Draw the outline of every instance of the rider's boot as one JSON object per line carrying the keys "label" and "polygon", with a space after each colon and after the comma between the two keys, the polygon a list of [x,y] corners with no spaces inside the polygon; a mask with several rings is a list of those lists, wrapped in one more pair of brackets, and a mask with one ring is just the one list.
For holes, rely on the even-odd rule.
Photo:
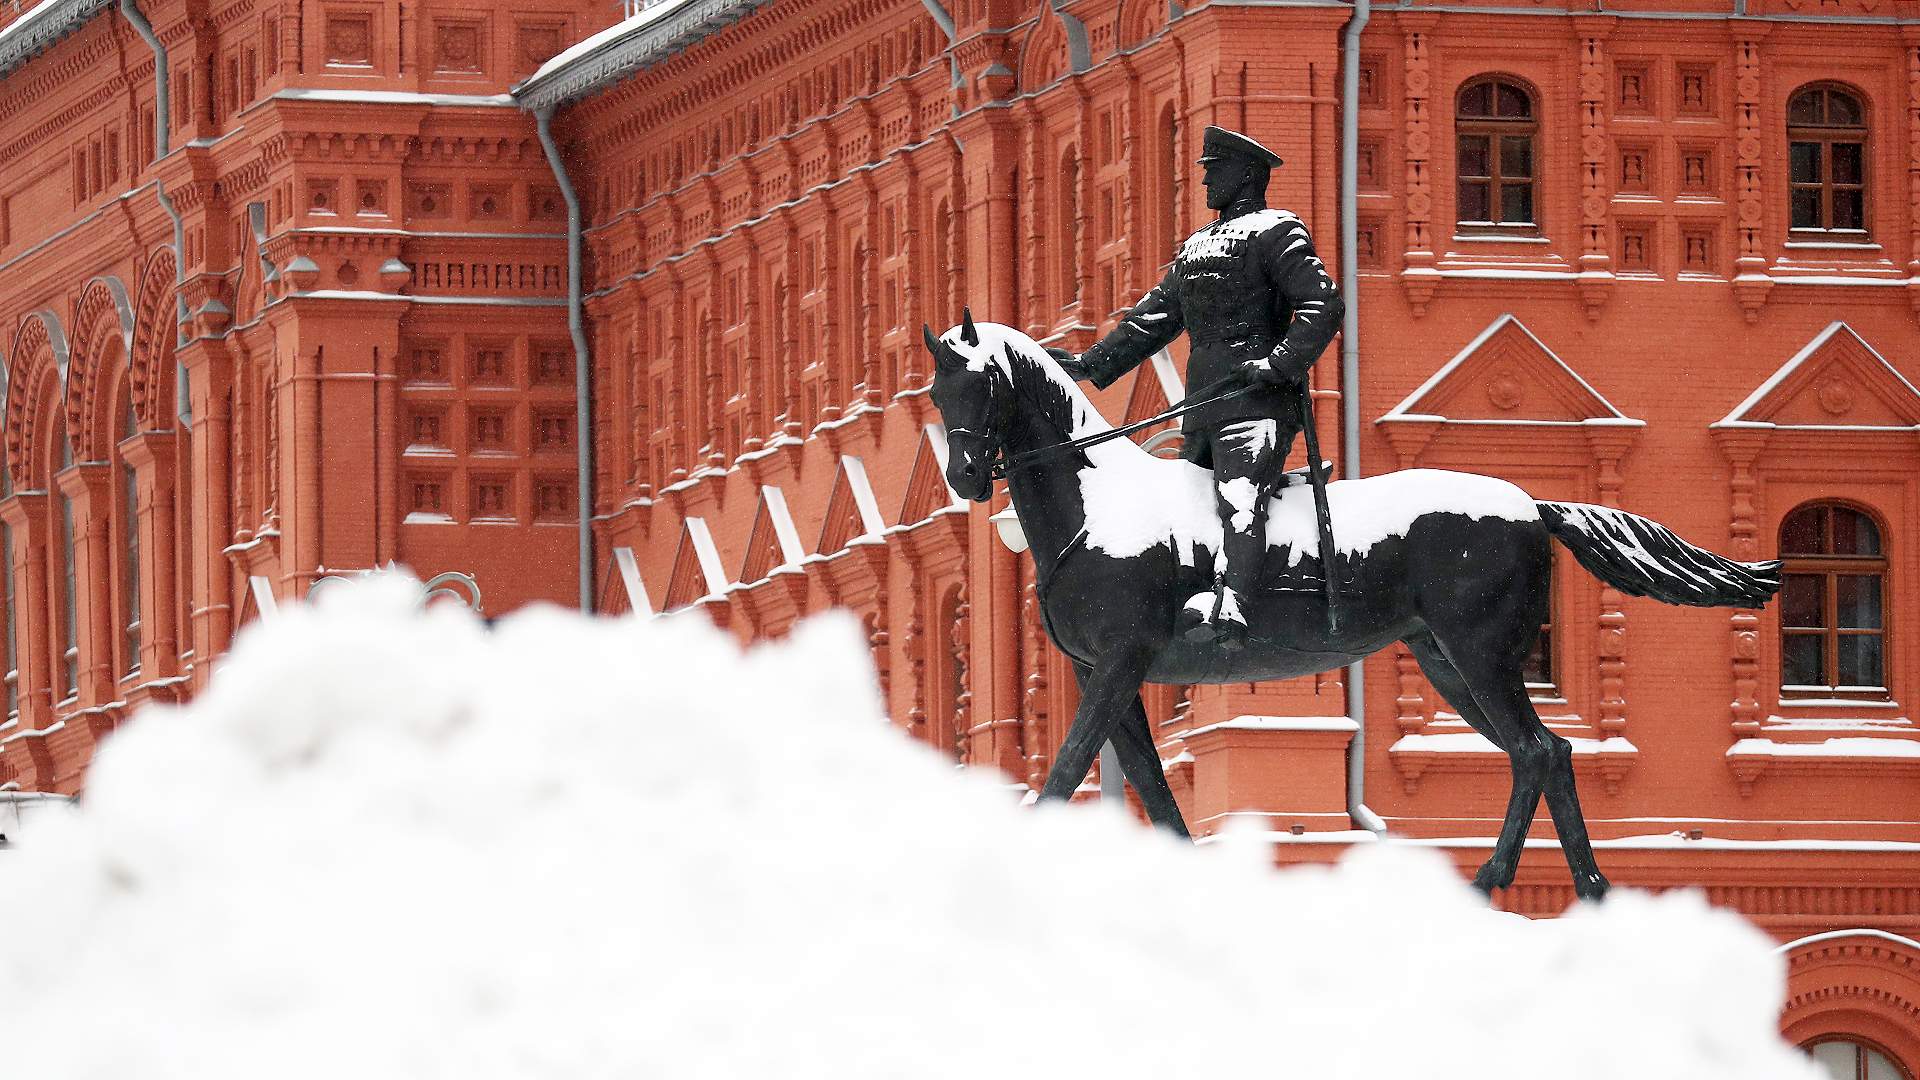
{"label": "rider's boot", "polygon": [[1226,650],[1236,650],[1244,646],[1247,634],[1247,625],[1241,609],[1240,595],[1227,584],[1224,576],[1217,576],[1214,589],[1194,594],[1183,607],[1176,622],[1176,632],[1187,641],[1200,644],[1211,642]]}

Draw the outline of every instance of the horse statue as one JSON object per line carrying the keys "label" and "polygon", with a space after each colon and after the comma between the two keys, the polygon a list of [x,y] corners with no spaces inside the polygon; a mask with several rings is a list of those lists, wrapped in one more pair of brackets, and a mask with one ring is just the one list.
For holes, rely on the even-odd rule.
{"label": "horse statue", "polygon": [[1040,611],[1049,637],[1071,660],[1082,691],[1080,705],[1039,797],[1064,801],[1081,784],[1100,746],[1110,740],[1152,823],[1183,837],[1188,833],[1167,781],[1139,694],[1143,682],[1219,684],[1281,679],[1342,668],[1399,641],[1409,648],[1428,679],[1468,724],[1509,756],[1513,785],[1497,844],[1473,881],[1484,892],[1510,885],[1536,808],[1544,794],[1580,899],[1600,899],[1609,887],[1595,861],[1576,793],[1571,746],[1538,718],[1523,681],[1523,664],[1547,615],[1551,540],[1562,542],[1582,565],[1621,593],[1698,607],[1761,607],[1782,587],[1778,562],[1738,563],[1697,547],[1650,519],[1602,506],[1535,500],[1511,482],[1470,473],[1417,469],[1331,483],[1326,489],[1335,539],[1331,562],[1341,594],[1339,630],[1329,629],[1327,574],[1312,497],[1305,485],[1284,486],[1270,502],[1263,588],[1246,606],[1250,633],[1244,648],[1232,652],[1174,634],[1183,599],[1209,586],[1221,536],[1209,472],[1185,461],[1157,458],[1126,438],[1097,439],[1113,430],[1047,350],[1016,328],[973,321],[971,314],[939,337],[922,328],[936,367],[930,394],[948,429],[947,482],[965,499],[986,501],[997,473],[1007,470],[1011,499],[1034,558]]}

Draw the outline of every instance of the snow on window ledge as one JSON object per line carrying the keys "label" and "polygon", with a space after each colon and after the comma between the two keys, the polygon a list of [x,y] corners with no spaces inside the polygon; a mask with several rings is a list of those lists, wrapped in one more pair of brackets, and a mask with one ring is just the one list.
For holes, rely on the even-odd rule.
{"label": "snow on window ledge", "polygon": [[[1388,755],[1409,794],[1413,794],[1428,773],[1461,773],[1506,772],[1510,768],[1508,756],[1477,731],[1431,731],[1441,723],[1438,719],[1428,733],[1404,734],[1388,748]],[[1617,793],[1619,784],[1638,761],[1639,747],[1623,736],[1594,737],[1559,732],[1571,745],[1575,775],[1590,782],[1597,777],[1609,794]]]}
{"label": "snow on window ledge", "polygon": [[[1897,777],[1920,777],[1920,732],[1908,726],[1899,734],[1889,725],[1880,734],[1834,734],[1840,730],[1858,731],[1857,727],[1821,729],[1828,737],[1816,740],[1751,737],[1739,739],[1728,748],[1724,757],[1743,795],[1751,795],[1758,780],[1768,774]],[[1809,726],[1803,722],[1765,730],[1782,733]]]}

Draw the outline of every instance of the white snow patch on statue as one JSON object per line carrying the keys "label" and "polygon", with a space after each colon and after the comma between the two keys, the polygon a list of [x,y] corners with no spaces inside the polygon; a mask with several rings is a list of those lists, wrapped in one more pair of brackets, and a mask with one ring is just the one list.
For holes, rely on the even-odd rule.
{"label": "white snow patch on statue", "polygon": [[[1085,451],[1095,467],[1080,473],[1087,532],[1086,546],[1120,559],[1135,556],[1158,544],[1170,545],[1184,565],[1196,565],[1195,549],[1219,552],[1222,540],[1212,473],[1183,460],[1154,457],[1128,439],[1115,438]],[[1328,484],[1328,503],[1336,549],[1343,555],[1362,554],[1384,540],[1405,536],[1415,520],[1426,513],[1449,512],[1475,519],[1494,517],[1520,522],[1539,521],[1537,503],[1522,488],[1500,479],[1471,473],[1415,469]],[[967,345],[953,329],[941,337],[977,372],[996,367],[1011,380],[1006,357],[1009,348],[1042,371],[1066,396],[1074,413],[1067,438],[1076,439],[1112,429],[1080,388],[1027,334],[1000,323],[978,322],[978,345]],[[1302,484],[1283,489],[1270,503],[1267,522],[1269,547],[1290,549],[1289,566],[1319,554],[1317,519],[1310,486]],[[1246,492],[1235,492],[1234,509],[1241,512]]]}
{"label": "white snow patch on statue", "polygon": [[[462,608],[418,609],[416,584],[390,579],[350,585],[244,631],[203,696],[185,708],[143,710],[101,750],[79,811],[48,820],[0,859],[0,892],[19,915],[0,955],[9,1076],[160,1080],[396,1078],[975,1080],[1017,1068],[1038,1077],[1484,1078],[1490,1061],[1551,1064],[1567,1080],[1804,1080],[1815,1075],[1776,1032],[1785,973],[1764,934],[1692,894],[1653,897],[1617,889],[1604,906],[1552,924],[1492,912],[1438,854],[1390,845],[1364,848],[1336,869],[1276,872],[1264,842],[1180,846],[1120,815],[1077,807],[1021,810],[994,767],[965,770],[884,724],[865,634],[840,613],[801,625],[789,641],[745,652],[702,617],[595,619],[538,607],[486,627]],[[1605,1002],[1603,1025],[1571,1002]]]}

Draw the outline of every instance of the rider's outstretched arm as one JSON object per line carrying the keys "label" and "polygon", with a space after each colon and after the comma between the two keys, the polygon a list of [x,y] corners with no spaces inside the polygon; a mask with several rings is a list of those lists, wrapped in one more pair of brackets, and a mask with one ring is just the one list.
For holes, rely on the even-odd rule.
{"label": "rider's outstretched arm", "polygon": [[1184,327],[1176,283],[1171,268],[1165,278],[1134,306],[1104,338],[1081,355],[1079,361],[1087,376],[1099,389],[1107,387],[1174,340]]}

